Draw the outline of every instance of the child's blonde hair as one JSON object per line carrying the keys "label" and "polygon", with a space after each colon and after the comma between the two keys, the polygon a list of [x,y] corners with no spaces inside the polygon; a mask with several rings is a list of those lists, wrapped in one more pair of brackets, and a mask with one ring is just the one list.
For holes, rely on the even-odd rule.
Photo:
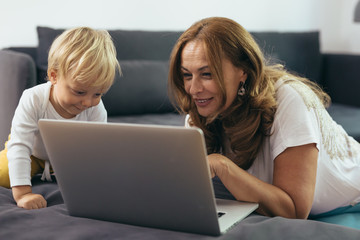
{"label": "child's blonde hair", "polygon": [[72,78],[75,81],[93,87],[102,87],[105,93],[110,88],[113,83],[116,72],[117,69],[121,75],[121,69],[116,57],[116,50],[110,35],[106,30],[96,30],[86,27],[79,27],[65,31],[54,40],[50,49],[48,57],[48,72],[53,69],[57,74],[57,76],[68,77]]}

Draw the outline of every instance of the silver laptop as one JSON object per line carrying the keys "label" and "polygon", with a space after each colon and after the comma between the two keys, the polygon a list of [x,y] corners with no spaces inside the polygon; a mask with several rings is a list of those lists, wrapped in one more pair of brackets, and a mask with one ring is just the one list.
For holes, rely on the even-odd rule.
{"label": "silver laptop", "polygon": [[227,200],[215,199],[208,163],[206,157],[206,150],[203,134],[200,129],[169,126],[111,123],[102,123],[71,121],[47,120],[39,120],[40,131],[61,192],[66,206],[70,215],[143,226],[211,235],[219,235],[250,214],[257,208],[259,204]]}

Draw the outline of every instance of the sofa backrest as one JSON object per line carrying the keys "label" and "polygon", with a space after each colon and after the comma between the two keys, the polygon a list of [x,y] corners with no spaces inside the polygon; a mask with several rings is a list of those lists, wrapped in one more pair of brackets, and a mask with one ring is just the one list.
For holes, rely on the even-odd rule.
{"label": "sofa backrest", "polygon": [[[112,38],[117,51],[117,59],[122,60],[168,60],[171,52],[172,48],[182,32],[168,31],[142,31],[120,30],[108,30],[108,31]],[[42,66],[47,66],[48,51],[54,39],[64,31],[64,29],[56,29],[45,27],[37,27],[37,29],[39,44],[37,48],[37,65]]]}
{"label": "sofa backrest", "polygon": [[[108,112],[109,116],[128,115],[150,113],[161,113],[174,111],[167,95],[168,60],[173,46],[181,34],[181,32],[165,31],[138,31],[116,30],[107,30],[112,38],[117,51],[117,58],[122,69],[123,76],[117,75],[114,84],[109,91],[102,99]],[[46,75],[48,51],[54,39],[64,31],[64,29],[56,29],[45,27],[37,27],[39,41],[39,45],[37,49],[37,57],[36,62],[40,69],[40,78],[44,79]]]}
{"label": "sofa backrest", "polygon": [[[161,113],[175,111],[170,103],[167,93],[168,61],[172,48],[182,32],[178,31],[143,31],[109,30],[117,50],[117,57],[123,72],[123,76],[116,76],[115,82],[109,91],[103,98],[104,104],[108,111],[109,116],[126,115],[150,113]],[[252,32],[252,34],[265,54],[266,58],[272,63],[282,63],[288,69],[317,82],[321,83],[321,72],[322,56],[320,52],[319,36],[319,32]],[[65,30],[45,27],[37,27],[39,44],[36,50],[36,56],[35,60],[38,70],[38,83],[44,82],[46,78],[47,62],[48,51],[54,39]]]}
{"label": "sofa backrest", "polygon": [[316,31],[314,32],[252,32],[252,34],[255,39],[264,53],[266,58],[272,63],[279,63],[284,64],[285,68],[318,83],[322,84],[322,55],[320,51],[320,40],[319,42],[320,33]]}

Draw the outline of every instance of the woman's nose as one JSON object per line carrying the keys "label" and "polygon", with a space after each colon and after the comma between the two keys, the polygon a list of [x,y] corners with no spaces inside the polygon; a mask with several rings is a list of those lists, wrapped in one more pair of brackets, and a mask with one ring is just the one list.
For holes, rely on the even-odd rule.
{"label": "woman's nose", "polygon": [[191,80],[190,93],[190,94],[194,95],[199,93],[203,91],[203,86],[201,80],[195,77]]}

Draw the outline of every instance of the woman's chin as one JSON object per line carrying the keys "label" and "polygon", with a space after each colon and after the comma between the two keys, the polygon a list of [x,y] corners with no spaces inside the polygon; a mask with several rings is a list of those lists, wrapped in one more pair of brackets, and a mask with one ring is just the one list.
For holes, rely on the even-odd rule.
{"label": "woman's chin", "polygon": [[198,107],[197,111],[198,110],[199,115],[205,118],[210,117],[214,114],[215,114],[215,111],[214,111],[207,109],[199,109]]}

